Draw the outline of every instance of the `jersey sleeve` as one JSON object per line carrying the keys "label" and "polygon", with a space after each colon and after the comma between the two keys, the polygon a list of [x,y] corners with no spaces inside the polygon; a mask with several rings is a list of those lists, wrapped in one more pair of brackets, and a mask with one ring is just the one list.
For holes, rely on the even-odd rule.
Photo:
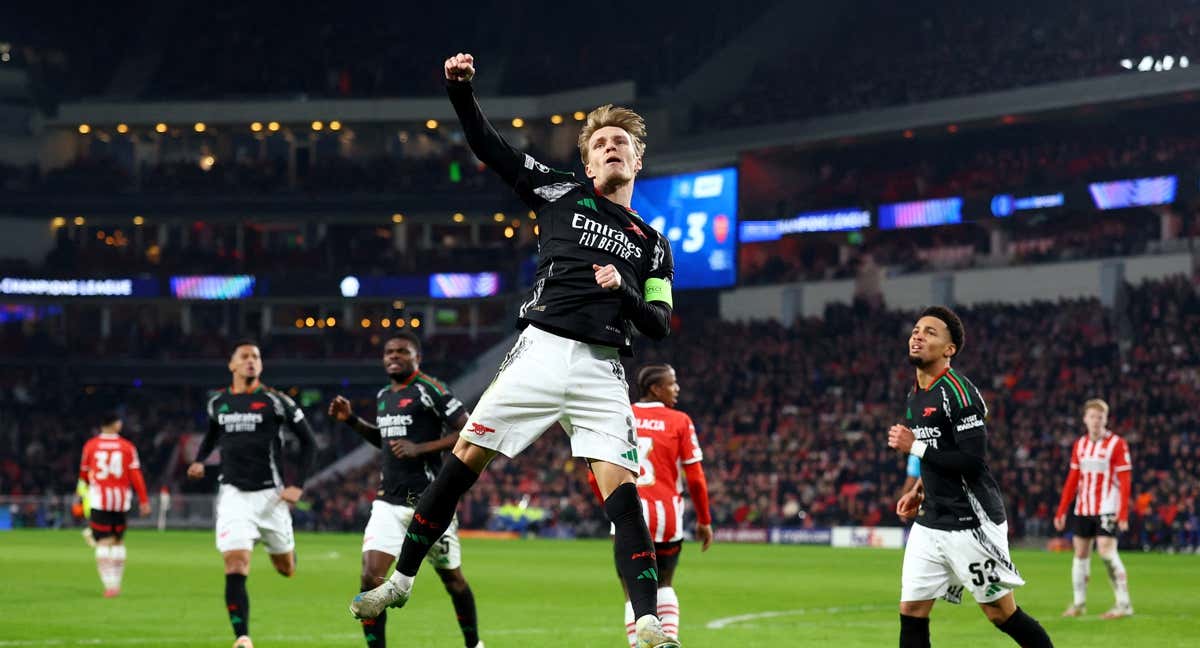
{"label": "jersey sleeve", "polygon": [[80,464],[79,479],[84,481],[88,480],[92,462],[92,458],[94,445],[91,439],[84,446]]}
{"label": "jersey sleeve", "polygon": [[465,410],[462,402],[453,395],[448,387],[444,391],[440,392],[435,391],[434,399],[434,413],[442,420],[446,422],[450,422]]}
{"label": "jersey sleeve", "polygon": [[672,289],[674,277],[674,267],[673,254],[670,243],[666,236],[659,233],[650,261],[650,270],[643,289],[643,297],[648,302],[659,301],[673,307]]}
{"label": "jersey sleeve", "polygon": [[699,462],[703,460],[703,454],[699,443],[695,425],[688,415],[682,416],[682,423],[680,433],[681,438],[680,443],[680,461],[685,465]]}
{"label": "jersey sleeve", "polygon": [[499,134],[485,116],[475,98],[471,82],[448,81],[447,92],[461,124],[469,146],[477,158],[495,172],[514,189],[526,205],[535,210],[560,198],[580,185],[572,172],[551,169],[527,154],[518,150]]}
{"label": "jersey sleeve", "polygon": [[943,405],[948,411],[955,439],[961,441],[987,435],[985,423],[988,411],[987,407],[978,389],[952,372],[947,374],[942,389]]}
{"label": "jersey sleeve", "polygon": [[1131,454],[1127,443],[1124,438],[1120,438],[1117,443],[1111,459],[1113,472],[1122,472],[1132,470]]}
{"label": "jersey sleeve", "polygon": [[1078,452],[1080,443],[1078,440],[1072,444],[1072,448],[1069,466],[1069,470],[1079,470],[1080,466]]}

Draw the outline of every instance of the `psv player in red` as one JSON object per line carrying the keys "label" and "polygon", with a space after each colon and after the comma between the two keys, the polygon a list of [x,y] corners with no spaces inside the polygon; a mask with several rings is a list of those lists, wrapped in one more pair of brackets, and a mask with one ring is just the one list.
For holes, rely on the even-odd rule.
{"label": "psv player in red", "polygon": [[136,448],[131,442],[120,436],[122,421],[117,413],[107,413],[101,420],[101,433],[88,441],[84,446],[80,470],[80,480],[87,485],[88,499],[91,505],[89,524],[96,544],[95,556],[100,577],[105,589],[104,596],[110,598],[119,595],[125,563],[126,553],[123,538],[126,527],[126,514],[132,505],[131,487],[136,492],[141,516],[149,514],[150,506]]}
{"label": "psv player in red", "polygon": [[1068,475],[1054,522],[1056,530],[1065,530],[1069,505],[1074,501],[1074,557],[1072,570],[1073,602],[1062,615],[1068,617],[1076,617],[1085,614],[1087,584],[1090,576],[1090,556],[1092,541],[1096,541],[1097,550],[1106,567],[1116,600],[1115,606],[1101,616],[1106,619],[1132,616],[1133,610],[1128,590],[1126,570],[1118,554],[1118,531],[1127,531],[1132,477],[1130,452],[1125,440],[1106,428],[1109,411],[1107,403],[1099,398],[1085,402],[1083,421],[1088,432],[1073,444]]}
{"label": "psv player in red", "polygon": [[[697,515],[696,539],[702,543],[701,552],[708,550],[713,540],[707,485],[701,462],[703,457],[693,422],[687,414],[675,409],[680,390],[674,369],[665,363],[644,366],[636,375],[641,400],[633,405],[636,424],[639,465],[639,475],[636,482],[643,512],[656,552],[659,572],[658,612],[665,633],[678,641],[680,611],[678,598],[672,584],[684,540],[681,468]],[[630,646],[636,646],[635,618],[631,603],[627,600],[625,606],[625,627]],[[599,497],[595,478],[589,472],[589,481]]]}

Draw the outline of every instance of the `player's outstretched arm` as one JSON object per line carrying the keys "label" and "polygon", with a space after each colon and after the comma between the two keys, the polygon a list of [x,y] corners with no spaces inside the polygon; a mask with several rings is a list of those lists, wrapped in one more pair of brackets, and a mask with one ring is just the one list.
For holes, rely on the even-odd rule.
{"label": "player's outstretched arm", "polygon": [[367,442],[377,447],[382,447],[382,438],[378,428],[355,415],[349,401],[344,397],[339,395],[334,398],[329,407],[328,414],[337,420],[344,423],[355,431]]}
{"label": "player's outstretched arm", "polygon": [[475,75],[475,59],[470,53],[459,53],[445,60],[444,68],[448,94],[462,127],[468,143],[476,157],[499,175],[510,185],[516,185],[526,155],[513,147],[497,132],[484,115],[474,96],[471,81]]}
{"label": "player's outstretched arm", "polygon": [[189,465],[187,472],[188,478],[196,480],[201,479],[205,476],[205,471],[203,463],[215,448],[221,431],[219,423],[214,419],[210,418],[209,428],[204,437],[200,445],[193,463]]}

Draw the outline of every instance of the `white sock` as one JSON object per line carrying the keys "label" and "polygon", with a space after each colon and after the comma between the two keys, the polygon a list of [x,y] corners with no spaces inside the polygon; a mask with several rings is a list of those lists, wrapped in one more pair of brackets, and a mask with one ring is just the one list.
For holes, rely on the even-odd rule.
{"label": "white sock", "polygon": [[1110,556],[1101,556],[1106,566],[1118,607],[1129,607],[1131,604],[1127,583],[1127,576],[1125,568],[1118,552],[1114,551]]}
{"label": "white sock", "polygon": [[410,576],[405,575],[398,571],[394,571],[390,578],[391,582],[406,591],[411,590],[414,578]]}
{"label": "white sock", "polygon": [[679,604],[676,592],[672,587],[663,587],[658,589],[658,603],[657,612],[662,623],[664,632],[673,639],[678,639],[680,614]]}
{"label": "white sock", "polygon": [[636,648],[636,624],[632,604],[627,600],[625,603],[624,616],[626,632],[628,641],[631,648]]}
{"label": "white sock", "polygon": [[112,562],[112,575],[114,584],[114,588],[118,589],[121,587],[126,558],[126,548],[123,544],[111,546],[110,555]]}
{"label": "white sock", "polygon": [[1084,558],[1074,557],[1072,567],[1072,580],[1074,599],[1074,605],[1081,606],[1086,603],[1087,586],[1090,578],[1090,558]]}
{"label": "white sock", "polygon": [[116,587],[113,581],[113,570],[112,547],[109,545],[97,545],[95,549],[95,556],[98,572],[103,585],[106,590],[113,589]]}

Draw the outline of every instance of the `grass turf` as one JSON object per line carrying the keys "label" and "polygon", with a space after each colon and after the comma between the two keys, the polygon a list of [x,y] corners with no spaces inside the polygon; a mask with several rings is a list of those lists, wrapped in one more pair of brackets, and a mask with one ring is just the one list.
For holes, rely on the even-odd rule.
{"label": "grass turf", "polygon": [[[103,600],[92,553],[76,531],[18,531],[0,533],[0,646],[230,646],[233,638],[223,604],[223,574],[211,532],[132,531],[127,537],[128,563],[122,596]],[[897,645],[900,551],[719,544],[705,555],[688,543],[674,583],[681,599],[683,645],[689,648],[724,646],[801,646],[876,647]],[[606,541],[506,541],[464,540],[464,571],[476,596],[481,636],[490,648],[556,646],[621,648],[624,640],[621,592]],[[1070,600],[1069,555],[1019,551],[1013,557],[1029,584],[1017,592],[1018,603],[1044,624],[1058,646],[1169,647],[1200,646],[1200,613],[1195,602],[1200,556],[1125,553],[1136,617],[1102,622],[1096,615],[1111,606],[1112,596],[1101,563],[1094,563],[1087,619],[1060,619],[1059,614]],[[251,599],[250,629],[257,648],[277,646],[364,646],[361,631],[346,609],[358,586],[360,536],[332,534],[298,534],[299,569],[293,580],[276,575],[263,551],[256,551],[248,587]],[[419,574],[413,599],[404,610],[391,611],[386,631],[392,646],[420,647],[463,646],[450,602],[435,574],[427,567]],[[978,648],[1016,645],[989,624],[974,604],[937,604],[931,629],[935,645],[969,644]]]}

